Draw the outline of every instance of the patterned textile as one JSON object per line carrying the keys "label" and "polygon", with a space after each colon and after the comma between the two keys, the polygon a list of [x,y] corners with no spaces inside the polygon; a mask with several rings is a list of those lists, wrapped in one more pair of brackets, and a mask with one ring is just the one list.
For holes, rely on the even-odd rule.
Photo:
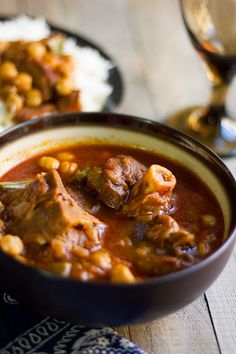
{"label": "patterned textile", "polygon": [[62,321],[57,320],[53,318],[39,316],[34,314],[21,305],[6,292],[0,292],[0,354],[46,354],[50,353],[57,354],[75,354],[79,353],[84,354],[145,354],[145,352],[126,339],[122,337],[111,328],[89,328]]}

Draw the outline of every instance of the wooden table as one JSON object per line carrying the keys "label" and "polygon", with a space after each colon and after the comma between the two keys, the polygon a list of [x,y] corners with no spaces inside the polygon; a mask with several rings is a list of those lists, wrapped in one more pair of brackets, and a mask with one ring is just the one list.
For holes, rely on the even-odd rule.
{"label": "wooden table", "polygon": [[[23,13],[46,16],[49,20],[56,24],[77,32],[92,39],[105,48],[116,60],[122,71],[126,88],[124,100],[118,111],[154,119],[160,121],[165,115],[188,105],[207,102],[209,91],[209,85],[199,59],[190,44],[182,24],[177,0],[46,0],[0,0],[0,7],[1,14]],[[214,353],[232,354],[236,353],[236,252],[234,252],[225,270],[214,284],[207,292],[190,305],[174,314],[162,319],[141,325],[132,326],[116,329],[123,335],[137,344],[149,353],[209,354]],[[236,115],[235,97],[236,93],[235,83],[233,83],[230,93],[228,102],[230,110]],[[228,159],[226,163],[236,175],[236,159]]]}

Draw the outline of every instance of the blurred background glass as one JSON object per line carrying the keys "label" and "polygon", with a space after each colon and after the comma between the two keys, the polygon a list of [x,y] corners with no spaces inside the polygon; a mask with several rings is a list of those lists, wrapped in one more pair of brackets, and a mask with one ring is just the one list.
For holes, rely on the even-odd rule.
{"label": "blurred background glass", "polygon": [[190,39],[192,43],[202,60],[207,72],[207,76],[211,83],[211,96],[208,105],[197,107],[191,107],[172,115],[167,120],[167,124],[184,131],[198,139],[207,145],[220,155],[225,156],[235,154],[236,150],[236,122],[230,118],[225,105],[229,86],[235,73],[236,65],[236,0],[180,0],[183,21]]}

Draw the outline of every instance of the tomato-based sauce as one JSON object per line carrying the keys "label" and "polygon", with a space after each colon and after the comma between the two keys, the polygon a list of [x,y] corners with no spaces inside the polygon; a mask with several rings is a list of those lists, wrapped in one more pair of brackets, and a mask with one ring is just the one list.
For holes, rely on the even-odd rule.
{"label": "tomato-based sauce", "polygon": [[[32,188],[31,192],[19,191],[6,191],[4,186],[2,201],[5,208],[1,215],[5,225],[0,241],[4,251],[4,236],[11,235],[19,237],[23,244],[21,252],[8,252],[25,263],[58,274],[85,281],[103,280],[115,282],[132,282],[151,277],[160,276],[186,268],[209,256],[223,241],[224,221],[221,209],[215,197],[206,185],[189,170],[177,163],[152,152],[131,147],[100,144],[86,144],[51,151],[28,159],[8,172],[1,178],[1,182],[28,181],[25,188]],[[33,207],[23,211],[25,204],[21,208],[23,222],[22,227],[18,225],[17,197],[21,202],[30,203],[29,193],[33,193],[32,198]],[[41,230],[34,225],[42,217]],[[64,220],[61,227],[55,228],[59,220]],[[81,221],[76,217],[81,212],[87,213],[81,216]],[[58,178],[63,182],[63,191],[59,185]],[[48,219],[46,224],[44,212],[47,210]],[[40,181],[32,182],[38,174]],[[55,175],[47,177],[53,169]],[[51,229],[47,223],[52,223]],[[39,188],[39,184],[46,187]]]}

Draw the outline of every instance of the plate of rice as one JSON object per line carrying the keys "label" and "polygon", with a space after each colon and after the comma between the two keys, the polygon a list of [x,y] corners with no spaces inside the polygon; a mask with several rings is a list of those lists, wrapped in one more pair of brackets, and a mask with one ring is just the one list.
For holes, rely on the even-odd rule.
{"label": "plate of rice", "polygon": [[81,36],[50,24],[43,18],[34,18],[25,16],[6,18],[0,18],[0,132],[16,124],[38,117],[50,114],[78,111],[86,112],[111,111],[120,103],[122,97],[123,89],[121,74],[113,60],[99,47]]}

